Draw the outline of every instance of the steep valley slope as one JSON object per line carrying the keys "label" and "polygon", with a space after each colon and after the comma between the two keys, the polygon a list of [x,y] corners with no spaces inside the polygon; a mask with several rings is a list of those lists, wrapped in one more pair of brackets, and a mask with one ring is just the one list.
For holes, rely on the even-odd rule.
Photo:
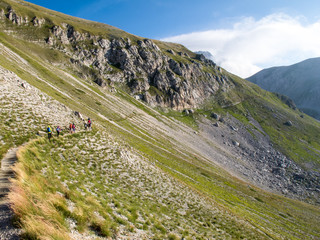
{"label": "steep valley slope", "polygon": [[[75,117],[74,111],[80,111],[84,117],[91,117],[94,122],[94,131],[67,135],[50,143],[42,137],[32,141],[19,152],[19,163],[16,167],[17,180],[10,198],[13,202],[13,207],[27,236],[35,236],[41,238],[57,236],[61,239],[113,238],[118,239],[179,239],[183,237],[193,239],[226,239],[243,238],[252,239],[319,238],[319,232],[319,123],[307,116],[300,118],[301,112],[292,110],[274,95],[230,74],[202,56],[194,54],[182,46],[139,38],[109,26],[73,18],[20,1],[2,1],[1,28],[0,36],[1,94],[2,106],[1,149],[2,155],[10,148],[36,138],[36,133],[44,130],[47,124],[67,126],[69,122],[75,121],[80,130],[83,122]],[[21,208],[15,200],[21,198],[27,207]],[[12,134],[23,127],[24,133]],[[290,120],[293,124],[289,126],[284,123]]]}

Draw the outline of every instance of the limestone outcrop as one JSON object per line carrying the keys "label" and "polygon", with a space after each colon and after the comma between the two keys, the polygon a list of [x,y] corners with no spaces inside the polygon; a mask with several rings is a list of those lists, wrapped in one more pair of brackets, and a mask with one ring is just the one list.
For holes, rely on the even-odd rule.
{"label": "limestone outcrop", "polygon": [[[6,12],[2,11],[3,20],[19,25],[28,25],[28,27],[43,28],[47,30],[47,39],[40,39],[51,47],[65,53],[70,59],[70,61],[85,77],[91,78],[102,87],[106,87],[115,83],[119,83],[128,86],[132,95],[138,95],[138,97],[153,106],[169,107],[178,110],[195,108],[202,104],[205,100],[214,96],[218,90],[226,91],[233,87],[233,83],[214,62],[206,58],[200,54],[195,54],[192,58],[186,53],[180,52],[176,53],[173,49],[162,49],[153,41],[149,39],[139,39],[138,37],[126,38],[103,38],[100,36],[78,31],[71,24],[63,23],[57,26],[51,22],[46,24],[46,19],[35,17],[32,19],[20,16],[11,9]],[[89,71],[80,71],[88,68]]]}

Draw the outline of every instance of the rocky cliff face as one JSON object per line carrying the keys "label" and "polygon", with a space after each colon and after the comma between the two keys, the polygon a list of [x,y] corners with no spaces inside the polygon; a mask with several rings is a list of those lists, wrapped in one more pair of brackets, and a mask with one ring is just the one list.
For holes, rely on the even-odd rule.
{"label": "rocky cliff face", "polygon": [[73,26],[66,23],[59,25],[55,25],[50,21],[36,17],[30,18],[17,15],[13,9],[1,10],[1,18],[3,22],[35,28],[42,28],[46,30],[48,37],[41,39],[49,46],[63,52],[68,55],[72,64],[79,69],[91,69],[85,75],[94,79],[95,82],[104,87],[118,83],[126,85],[130,87],[131,93],[153,106],[170,107],[177,110],[192,108],[196,108],[207,99],[215,95],[218,90],[226,91],[234,86],[231,81],[213,61],[206,59],[203,55],[199,54],[192,58],[187,53],[177,52],[171,49],[160,49],[152,40],[135,38],[131,39],[127,38],[105,38],[85,32],[76,31]]}

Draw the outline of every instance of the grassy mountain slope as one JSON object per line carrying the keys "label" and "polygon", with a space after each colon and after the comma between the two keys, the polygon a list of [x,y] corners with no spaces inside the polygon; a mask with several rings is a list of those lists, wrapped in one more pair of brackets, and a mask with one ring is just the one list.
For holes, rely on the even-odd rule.
{"label": "grassy mountain slope", "polygon": [[[81,133],[67,136],[52,143],[40,138],[26,146],[20,153],[20,163],[16,168],[19,178],[12,196],[16,212],[29,237],[49,235],[62,239],[70,236],[71,230],[76,229],[78,233],[122,238],[126,235],[143,238],[174,239],[184,236],[193,239],[217,238],[278,239],[319,238],[319,207],[261,190],[220,167],[218,159],[234,158],[231,154],[216,143],[205,138],[198,125],[200,120],[215,110],[226,118],[234,116],[254,135],[256,130],[250,123],[250,116],[259,122],[264,131],[278,148],[304,167],[309,163],[314,169],[319,170],[319,124],[310,117],[300,118],[300,113],[289,108],[272,94],[264,91],[256,86],[234,76],[229,76],[237,87],[227,93],[222,92],[191,115],[151,108],[119,88],[114,92],[102,88],[87,79],[78,78],[66,55],[41,43],[22,39],[28,31],[21,33],[19,27],[6,23],[0,34],[0,66],[17,74],[22,79],[72,109],[92,118],[99,132]],[[77,20],[55,12],[52,21],[71,22],[86,31],[92,31],[84,26],[92,22]],[[98,23],[91,34],[110,34],[128,37],[121,31]],[[10,2],[14,8],[32,17],[31,11],[14,2]],[[52,16],[53,12],[41,8],[43,17]],[[290,128],[282,124],[290,118],[295,124]],[[169,45],[178,52],[183,47],[176,45]],[[16,32],[5,31],[9,24]],[[17,199],[23,199],[24,205],[19,206]],[[1,128],[8,135],[11,128]],[[37,7],[31,5],[38,18]],[[6,149],[10,146],[1,145],[1,150]],[[10,111],[4,118],[11,119]],[[4,139],[8,145],[11,139]],[[158,43],[164,47],[167,43]],[[65,121],[65,117],[61,117],[60,121]],[[47,114],[48,122],[51,114]]]}
{"label": "grassy mountain slope", "polygon": [[[267,238],[264,234],[244,222],[239,221],[235,216],[197,194],[178,181],[169,177],[140,156],[136,154],[128,147],[114,143],[110,135],[105,136],[100,133],[91,132],[87,133],[74,134],[50,144],[42,140],[33,143],[20,153],[20,163],[27,174],[19,176],[21,190],[11,196],[12,199],[23,198],[17,205],[18,213],[22,218],[28,232],[32,232],[31,228],[37,225],[38,220],[32,219],[35,211],[42,217],[48,220],[49,224],[57,229],[56,234],[61,236],[68,231],[68,221],[74,222],[75,229],[82,233],[85,229],[97,230],[101,236],[118,236],[127,235],[139,239],[146,239],[150,238],[159,239],[171,238],[178,239],[182,236],[189,238],[239,238],[243,237],[252,238]],[[48,216],[31,204],[31,199],[54,213]],[[37,229],[38,236],[45,236],[43,226],[39,225]],[[31,178],[38,175],[36,179]],[[21,170],[21,166],[17,167]]]}
{"label": "grassy mountain slope", "polygon": [[[314,165],[314,169],[318,171],[320,166],[319,155],[319,149],[320,147],[318,139],[319,135],[319,123],[312,118],[308,116],[301,117],[302,113],[298,110],[294,111],[277,97],[277,95],[269,92],[264,91],[255,85],[235,77],[235,79],[241,87],[239,92],[237,93],[241,99],[241,103],[229,108],[237,116],[244,122],[249,122],[248,113],[256,120],[257,120],[276,146],[281,151],[301,165],[305,165],[309,162]],[[284,124],[289,120],[294,121],[294,125],[292,128]]]}

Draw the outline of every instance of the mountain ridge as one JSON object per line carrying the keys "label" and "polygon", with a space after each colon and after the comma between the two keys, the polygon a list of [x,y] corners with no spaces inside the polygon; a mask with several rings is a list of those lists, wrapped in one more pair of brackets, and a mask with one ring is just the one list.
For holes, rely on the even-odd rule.
{"label": "mountain ridge", "polygon": [[276,67],[265,69],[248,78],[248,80],[257,84],[261,87],[267,90],[280,93],[288,96],[293,99],[299,108],[303,111],[319,120],[320,118],[320,109],[317,104],[320,100],[319,96],[320,90],[319,77],[320,73],[319,69],[320,63],[320,58],[311,58],[295,64],[288,66]]}
{"label": "mountain ridge", "polygon": [[[172,49],[160,49],[153,41],[136,37],[132,35],[124,34],[122,30],[116,30],[116,34],[113,33],[113,28],[109,31],[109,25],[104,25],[108,30],[108,38],[104,38],[99,35],[92,34],[89,32],[81,32],[81,28],[65,23],[60,19],[55,23],[47,18],[19,16],[9,7],[7,7],[7,12],[1,11],[2,18],[6,18],[13,23],[19,26],[24,26],[30,28],[30,23],[32,23],[31,28],[41,29],[41,34],[46,37],[42,40],[51,47],[65,53],[70,57],[70,61],[79,68],[83,68],[82,72],[87,72],[87,77],[93,78],[93,80],[101,86],[117,83],[128,85],[134,94],[138,94],[143,99],[154,106],[171,107],[176,109],[191,108],[197,107],[221,88],[225,91],[231,83],[221,69],[214,64],[211,60],[207,60],[203,55],[195,55],[176,44],[169,44],[185,51],[183,52],[177,52]],[[159,45],[164,48],[167,43]],[[202,79],[206,81],[197,81],[197,79]],[[117,37],[113,39],[113,34]],[[161,90],[161,94],[156,89]],[[188,90],[192,88],[194,92]],[[123,35],[128,37],[123,38]]]}

